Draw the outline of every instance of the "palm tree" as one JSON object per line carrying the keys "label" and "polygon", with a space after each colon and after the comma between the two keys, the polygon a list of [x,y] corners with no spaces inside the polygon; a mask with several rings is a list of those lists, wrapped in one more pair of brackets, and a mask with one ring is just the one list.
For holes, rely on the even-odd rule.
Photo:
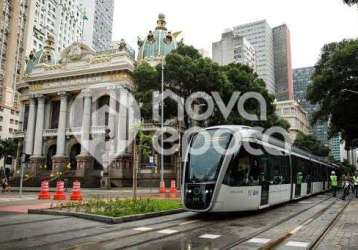
{"label": "palm tree", "polygon": [[358,0],[343,0],[344,3],[351,6],[351,5],[358,4]]}

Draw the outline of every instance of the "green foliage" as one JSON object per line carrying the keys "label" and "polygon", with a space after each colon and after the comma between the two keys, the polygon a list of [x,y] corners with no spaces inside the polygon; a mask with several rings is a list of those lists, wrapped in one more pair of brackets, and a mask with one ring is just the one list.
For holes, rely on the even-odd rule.
{"label": "green foliage", "polygon": [[[258,92],[265,98],[267,105],[267,121],[262,121],[254,122],[243,119],[239,114],[235,105],[227,120],[222,115],[218,109],[214,110],[214,113],[206,123],[209,125],[236,124],[254,126],[261,126],[265,128],[273,126],[281,126],[286,129],[289,129],[289,124],[281,119],[275,114],[274,97],[265,89],[265,84],[249,66],[237,64],[232,64],[225,66],[220,66],[208,58],[203,58],[200,54],[194,47],[185,45],[180,43],[177,49],[165,57],[165,89],[172,91],[179,96],[185,99],[195,92],[205,92],[210,95],[214,91],[218,92],[226,106],[235,90],[242,93],[250,91]],[[141,110],[142,116],[146,119],[150,120],[152,116],[152,91],[160,91],[161,65],[154,68],[147,63],[142,63],[134,70],[134,77],[136,85],[135,94],[136,98],[142,105]],[[165,101],[165,119],[176,118],[177,109],[174,102],[167,99]],[[249,99],[245,104],[245,109],[250,113],[260,115],[258,103],[254,100]],[[188,127],[190,120],[186,113],[185,116],[185,122]],[[197,104],[202,104],[199,99]]]}
{"label": "green foliage", "polygon": [[344,3],[350,6],[355,5],[353,4],[358,4],[358,0],[343,0]]}
{"label": "green foliage", "polygon": [[358,138],[358,109],[357,94],[349,92],[345,92],[344,89],[358,91],[358,39],[353,40],[344,40],[338,43],[331,43],[324,46],[322,50],[321,57],[315,67],[315,71],[312,78],[312,84],[308,87],[307,96],[311,102],[318,105],[318,109],[313,116],[313,124],[319,120],[330,121],[329,137],[336,135],[340,132],[347,145],[351,145],[353,139]]}
{"label": "green foliage", "polygon": [[144,133],[143,126],[144,125],[140,125],[137,135],[137,140],[138,150],[142,153],[145,158],[147,158],[152,155],[152,137],[154,137],[150,134],[148,134]]}
{"label": "green foliage", "polygon": [[135,200],[129,199],[125,200],[121,199],[112,199],[108,200],[100,199],[93,199],[78,205],[81,207],[75,207],[76,211],[82,211],[86,213],[115,217],[119,217],[131,215],[151,213],[164,211],[177,209],[182,208],[181,203],[177,200],[141,199]]}
{"label": "green foliage", "polygon": [[313,135],[306,135],[301,132],[299,132],[294,142],[294,145],[300,148],[308,151],[315,155],[325,157],[327,157],[329,153],[329,148],[321,144],[321,142],[316,139]]}
{"label": "green foliage", "polygon": [[12,139],[0,139],[0,159],[4,158],[5,157],[10,156],[14,157],[16,156],[17,146],[16,142]]}

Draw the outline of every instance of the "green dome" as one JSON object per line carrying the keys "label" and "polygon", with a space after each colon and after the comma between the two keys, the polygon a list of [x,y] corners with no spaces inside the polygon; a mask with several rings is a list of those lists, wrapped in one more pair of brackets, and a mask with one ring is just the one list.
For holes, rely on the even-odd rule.
{"label": "green dome", "polygon": [[35,66],[39,64],[43,64],[52,65],[58,63],[59,57],[54,48],[54,42],[53,37],[49,36],[43,49],[38,51],[34,51],[34,50],[30,53],[29,58],[27,62],[25,73],[27,74],[31,73]]}
{"label": "green dome", "polygon": [[149,31],[147,37],[143,40],[138,40],[139,50],[138,56],[138,60],[147,60],[151,61],[151,60],[155,61],[159,60],[164,56],[168,54],[173,50],[177,48],[177,44],[176,37],[179,33],[172,34],[170,31],[167,31],[165,17],[163,14],[159,14],[157,24],[157,26],[154,31]]}

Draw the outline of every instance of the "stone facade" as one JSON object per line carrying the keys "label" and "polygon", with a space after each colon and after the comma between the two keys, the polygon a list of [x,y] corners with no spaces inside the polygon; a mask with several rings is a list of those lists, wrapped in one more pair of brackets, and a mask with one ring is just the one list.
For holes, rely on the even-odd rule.
{"label": "stone facade", "polygon": [[310,133],[310,126],[308,118],[307,113],[296,101],[292,100],[287,100],[289,101],[285,101],[277,102],[275,103],[276,107],[276,111],[277,115],[286,120],[290,125],[289,134],[291,138],[293,142],[296,138],[298,131],[300,131],[306,135]]}
{"label": "stone facade", "polygon": [[[15,136],[19,141],[19,150],[31,156],[27,169],[27,173],[30,177],[39,178],[60,175],[66,178],[82,178],[84,186],[98,186],[102,183],[110,184],[117,186],[130,186],[132,181],[133,165],[133,155],[132,144],[125,145],[124,142],[129,141],[129,131],[134,124],[131,118],[129,108],[129,99],[134,86],[131,74],[134,69],[134,62],[125,46],[97,53],[84,44],[75,42],[63,51],[60,58],[52,59],[56,55],[51,52],[51,42],[48,42],[43,52],[37,54],[29,61],[27,70],[22,82],[18,84],[18,90],[21,94],[21,119],[23,123],[22,131],[18,131]],[[159,177],[155,169],[145,169],[145,164],[140,163],[139,176],[138,184],[159,186]],[[104,137],[108,128],[111,136],[116,136],[116,140],[100,144],[93,143]],[[167,178],[175,178],[176,168],[168,166],[169,170],[165,173]]]}

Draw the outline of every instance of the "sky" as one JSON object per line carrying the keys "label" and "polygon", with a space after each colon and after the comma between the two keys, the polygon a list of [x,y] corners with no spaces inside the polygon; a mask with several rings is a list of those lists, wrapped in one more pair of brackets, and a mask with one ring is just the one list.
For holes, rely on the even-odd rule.
{"label": "sky", "polygon": [[115,0],[113,28],[113,40],[125,39],[137,51],[137,37],[145,37],[149,31],[155,28],[158,14],[163,12],[166,16],[168,31],[182,31],[182,37],[185,43],[192,45],[198,49],[206,49],[211,55],[211,43],[220,40],[221,34],[225,29],[249,22],[266,19],[272,28],[283,23],[287,24],[291,32],[291,47],[293,68],[312,66],[317,62],[322,46],[327,43],[341,40],[345,38],[358,38],[358,8],[344,5],[342,0],[181,0],[177,1],[169,0]]}

